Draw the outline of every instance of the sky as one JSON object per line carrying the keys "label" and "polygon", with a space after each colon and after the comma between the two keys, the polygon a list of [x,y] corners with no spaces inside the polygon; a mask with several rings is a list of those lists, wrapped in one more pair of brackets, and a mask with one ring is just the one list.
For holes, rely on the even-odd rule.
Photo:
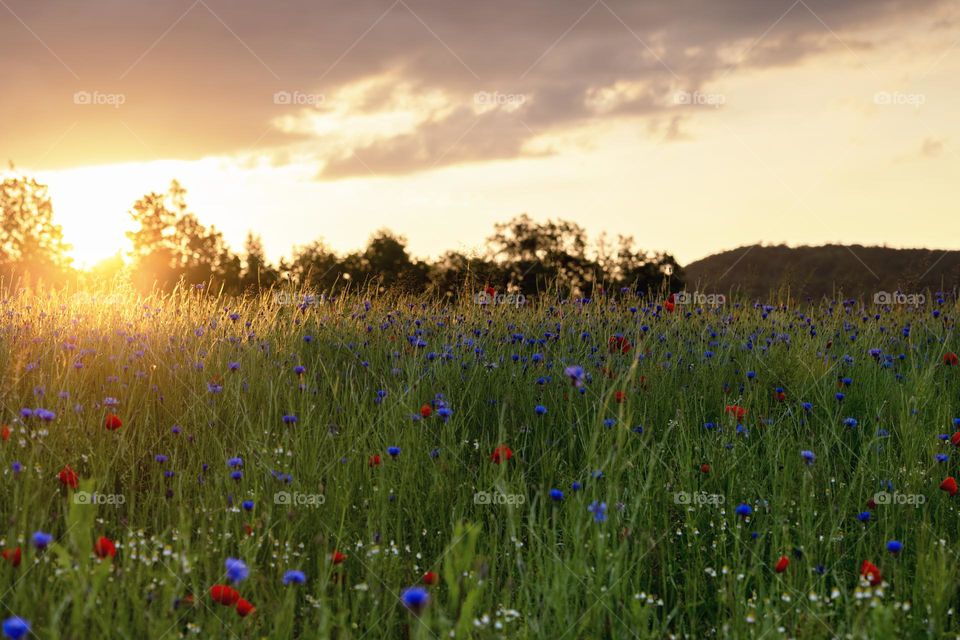
{"label": "sky", "polygon": [[49,185],[55,213],[81,267],[125,250],[130,206],[146,192],[165,191],[174,178],[186,188],[189,207],[239,250],[248,229],[260,233],[274,260],[317,238],[340,252],[362,247],[373,232],[386,227],[407,237],[412,254],[432,258],[447,250],[482,251],[494,225],[524,212],[539,220],[563,218],[583,225],[591,236],[631,234],[642,249],[670,251],[682,265],[716,252],[754,243],[822,244],[831,242],[960,249],[956,188],[960,166],[960,3],[941,0],[363,0],[0,0],[0,157]]}

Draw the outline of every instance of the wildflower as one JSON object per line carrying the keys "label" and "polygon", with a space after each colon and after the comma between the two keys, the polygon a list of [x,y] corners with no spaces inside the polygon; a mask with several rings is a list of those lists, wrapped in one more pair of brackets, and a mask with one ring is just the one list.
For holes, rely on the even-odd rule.
{"label": "wildflower", "polygon": [[547,412],[547,408],[544,406],[539,404],[535,406],[535,413],[538,415],[545,415]]}
{"label": "wildflower", "polygon": [[775,389],[774,396],[776,400],[781,402],[785,400],[786,396],[785,392],[783,388],[779,387]]}
{"label": "wildflower", "polygon": [[956,431],[950,438],[950,442],[956,446],[960,447],[960,431]]}
{"label": "wildflower", "polygon": [[10,427],[7,425],[3,425],[0,429],[0,437],[4,441],[8,441],[11,433]]}
{"label": "wildflower", "polygon": [[848,427],[853,428],[857,427],[858,426],[858,422],[855,418],[849,417],[848,417],[844,419],[843,424]]}
{"label": "wildflower", "polygon": [[879,568],[871,562],[867,560],[864,560],[861,566],[860,574],[873,586],[879,585],[883,579]]}
{"label": "wildflower", "polygon": [[582,488],[582,483],[576,481],[572,483],[571,487],[573,491],[580,491]]}
{"label": "wildflower", "polygon": [[122,427],[122,421],[117,415],[113,413],[109,413],[105,418],[104,425],[107,430],[111,431],[115,431]]}
{"label": "wildflower", "polygon": [[736,405],[725,405],[725,412],[730,415],[732,415],[739,420],[745,417],[747,413],[746,409],[740,406]]}
{"label": "wildflower", "polygon": [[3,558],[5,560],[14,567],[19,567],[21,563],[22,552],[20,546],[3,550],[0,554]]}
{"label": "wildflower", "polygon": [[240,598],[239,593],[234,589],[227,585],[215,585],[210,588],[211,598],[218,603],[227,606],[234,606]]}
{"label": "wildflower", "polygon": [[305,367],[301,365],[298,365],[294,367],[294,373],[299,376],[302,376],[306,371]]}
{"label": "wildflower", "polygon": [[422,582],[427,585],[430,586],[436,585],[438,583],[439,579],[438,575],[432,571],[428,571],[422,575]]}
{"label": "wildflower", "polygon": [[564,493],[558,489],[554,488],[550,490],[549,494],[552,500],[558,502],[564,500]]}
{"label": "wildflower", "polygon": [[335,550],[331,554],[331,561],[334,565],[338,565],[344,562],[347,556],[340,552]]}
{"label": "wildflower", "polygon": [[564,373],[570,379],[571,383],[579,389],[583,386],[585,375],[583,367],[576,365],[565,367]]}
{"label": "wildflower", "polygon": [[614,393],[614,399],[616,403],[623,403],[626,399],[626,394],[623,390],[619,390]]}
{"label": "wildflower", "polygon": [[608,348],[610,353],[617,353],[626,354],[631,350],[632,346],[628,339],[621,335],[615,335],[610,338],[608,342]]}
{"label": "wildflower", "polygon": [[241,582],[247,578],[249,574],[249,570],[245,563],[242,560],[234,558],[228,558],[225,562],[226,574],[227,578],[233,583],[237,583]]}
{"label": "wildflower", "polygon": [[35,548],[39,550],[43,550],[53,541],[53,537],[51,534],[41,531],[37,531],[32,536],[32,542]]}
{"label": "wildflower", "polygon": [[418,586],[410,586],[401,593],[401,600],[405,607],[415,613],[419,613],[429,602],[429,594],[427,590]]}
{"label": "wildflower", "polygon": [[947,492],[951,497],[956,495],[958,491],[958,484],[954,477],[950,476],[943,480],[939,487],[940,489]]}
{"label": "wildflower", "polygon": [[509,460],[512,458],[513,454],[512,450],[505,444],[501,444],[493,450],[490,458],[493,463],[498,464]]}
{"label": "wildflower", "polygon": [[804,450],[799,453],[807,465],[811,465],[815,462],[816,458],[815,454],[809,450]]}
{"label": "wildflower", "polygon": [[255,505],[254,501],[250,500],[246,500],[241,503],[242,508],[246,511],[249,512],[253,510]]}
{"label": "wildflower", "polygon": [[284,575],[282,581],[284,585],[297,584],[304,584],[306,580],[306,577],[303,571],[297,570],[287,570]]}
{"label": "wildflower", "polygon": [[61,484],[75,490],[78,485],[79,478],[75,471],[67,464],[58,474],[58,477]]}
{"label": "wildflower", "polygon": [[857,516],[858,521],[865,523],[869,522],[871,518],[871,515],[869,511],[862,511]]}
{"label": "wildflower", "polygon": [[700,465],[699,470],[702,474],[709,474],[711,470],[711,466],[707,463],[704,463]]}
{"label": "wildflower", "polygon": [[943,357],[943,364],[946,366],[951,366],[951,367],[960,365],[960,359],[956,353],[952,352],[946,352]]}
{"label": "wildflower", "polygon": [[421,417],[425,419],[430,417],[432,415],[433,411],[429,404],[423,404],[419,411]]}
{"label": "wildflower", "polygon": [[235,607],[237,612],[240,617],[245,617],[255,611],[255,607],[249,602],[243,598],[239,598],[237,602]]}
{"label": "wildflower", "polygon": [[740,503],[735,509],[736,515],[743,517],[747,517],[752,515],[753,511],[752,507],[745,503]]}
{"label": "wildflower", "polygon": [[887,551],[893,554],[899,553],[902,549],[903,545],[900,541],[896,540],[889,540],[886,546]]}
{"label": "wildflower", "polygon": [[607,504],[604,502],[595,501],[590,504],[587,510],[594,515],[595,522],[605,522],[607,519]]}
{"label": "wildflower", "polygon": [[107,557],[113,558],[116,554],[116,548],[114,543],[108,538],[100,536],[94,545],[94,552],[100,559],[104,559]]}
{"label": "wildflower", "polygon": [[287,414],[282,417],[282,423],[289,425],[296,424],[298,419],[296,415],[291,414]]}
{"label": "wildflower", "polygon": [[227,460],[227,466],[231,468],[240,468],[243,466],[243,462],[242,458],[238,457],[234,457]]}
{"label": "wildflower", "polygon": [[381,465],[381,459],[379,455],[380,454],[376,454],[371,456],[368,460],[368,467],[374,467]]}
{"label": "wildflower", "polygon": [[785,556],[781,556],[775,566],[775,573],[782,573],[786,570],[790,562],[789,557]]}
{"label": "wildflower", "polygon": [[2,624],[2,628],[4,635],[13,640],[18,640],[31,632],[31,627],[29,622],[17,616],[13,616],[4,620]]}

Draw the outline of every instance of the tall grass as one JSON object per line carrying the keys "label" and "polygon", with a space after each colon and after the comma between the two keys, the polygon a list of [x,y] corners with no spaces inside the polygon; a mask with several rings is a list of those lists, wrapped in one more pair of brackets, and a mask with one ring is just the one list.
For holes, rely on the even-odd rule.
{"label": "tall grass", "polygon": [[[740,301],[709,309],[679,306],[670,314],[657,303],[629,296],[564,302],[542,298],[519,307],[389,296],[304,299],[302,291],[233,300],[195,289],[146,298],[114,290],[95,293],[5,292],[0,309],[0,422],[10,425],[10,439],[1,443],[0,547],[22,547],[22,566],[1,562],[3,615],[25,617],[41,638],[388,638],[887,637],[956,636],[959,520],[954,500],[937,486],[957,469],[953,446],[937,437],[957,430],[960,368],[943,366],[943,353],[957,350],[954,301],[917,309],[838,304],[762,307]],[[226,558],[242,558],[251,572],[236,588],[257,610],[247,617],[210,599],[210,586],[225,583]],[[429,604],[417,613],[404,606],[401,592],[435,572]],[[859,573],[864,559],[879,565],[885,583],[871,587]],[[98,559],[92,547],[100,535],[117,542],[116,558]],[[121,429],[104,428],[107,398],[117,399]],[[34,531],[52,532],[55,541],[44,551],[30,546]],[[76,490],[57,480],[66,464],[80,475]],[[283,585],[283,573],[294,568],[307,574],[303,585]],[[582,387],[574,386],[564,368],[579,365],[586,371]],[[22,408],[52,410],[54,420],[21,415]],[[242,457],[242,478],[232,479],[227,460]],[[490,456],[503,443],[513,456],[497,465]],[[884,490],[893,503],[867,507],[868,500]],[[905,545],[897,555],[885,551],[890,539]],[[784,573],[773,571],[781,555],[791,559]],[[734,513],[741,502],[754,510],[747,518]],[[739,422],[725,406],[747,409]],[[425,403],[434,413],[415,421]]]}

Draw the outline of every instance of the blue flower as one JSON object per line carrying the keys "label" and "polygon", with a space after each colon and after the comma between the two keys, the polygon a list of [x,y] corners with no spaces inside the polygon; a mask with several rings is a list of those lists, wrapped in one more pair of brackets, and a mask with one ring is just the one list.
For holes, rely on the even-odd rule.
{"label": "blue flower", "polygon": [[749,516],[754,512],[751,506],[745,503],[740,503],[735,509],[735,513],[741,517],[745,517]]}
{"label": "blue flower", "polygon": [[234,457],[227,460],[227,466],[231,468],[238,468],[243,467],[243,462],[242,458],[238,457]]}
{"label": "blue flower", "polygon": [[406,589],[402,592],[400,597],[402,602],[407,608],[415,611],[421,609],[427,605],[430,599],[428,591],[422,587],[417,586],[413,586]]}
{"label": "blue flower", "polygon": [[226,576],[231,582],[238,583],[248,578],[249,570],[245,563],[242,560],[234,558],[228,558],[225,562],[226,572]]}
{"label": "blue flower", "polygon": [[297,584],[305,584],[306,578],[304,572],[297,570],[287,570],[284,575],[282,581],[284,585]]}
{"label": "blue flower", "polygon": [[254,501],[250,500],[246,500],[242,502],[242,506],[245,511],[252,511],[255,505]]}
{"label": "blue flower", "polygon": [[605,522],[607,519],[606,510],[607,512],[607,504],[604,502],[593,501],[588,509],[594,516],[595,522]]}
{"label": "blue flower", "polygon": [[899,553],[902,549],[903,545],[900,541],[896,540],[891,540],[887,543],[886,547],[889,552],[893,554]]}
{"label": "blue flower", "polygon": [[53,536],[51,534],[40,531],[36,531],[32,537],[32,544],[39,550],[45,549],[53,540]]}
{"label": "blue flower", "polygon": [[558,502],[564,500],[564,494],[561,490],[554,488],[549,491],[551,499]]}
{"label": "blue flower", "polygon": [[398,447],[394,446],[391,446],[387,448],[387,453],[392,457],[396,457],[400,455],[401,451],[402,450]]}
{"label": "blue flower", "polygon": [[295,424],[298,419],[296,415],[288,414],[283,416],[282,420],[284,424]]}
{"label": "blue flower", "polygon": [[816,458],[815,454],[809,450],[803,450],[800,454],[806,463],[806,464],[811,465],[815,462]]}
{"label": "blue flower", "polygon": [[857,517],[858,521],[866,523],[870,521],[871,515],[869,511],[864,511],[859,513]]}
{"label": "blue flower", "polygon": [[3,621],[2,626],[3,633],[9,638],[16,640],[31,632],[31,627],[29,622],[17,616],[13,616]]}
{"label": "blue flower", "polygon": [[843,422],[845,426],[852,427],[850,428],[856,427],[858,426],[858,422],[855,418],[849,417],[845,418]]}
{"label": "blue flower", "polygon": [[545,415],[547,412],[547,408],[544,406],[539,404],[535,406],[535,413],[538,415]]}
{"label": "blue flower", "polygon": [[949,459],[949,455],[947,454],[940,453],[935,455],[935,460],[936,458],[937,462],[944,463],[948,461]]}
{"label": "blue flower", "polygon": [[576,481],[572,483],[571,487],[573,491],[578,491],[582,489],[582,484]]}

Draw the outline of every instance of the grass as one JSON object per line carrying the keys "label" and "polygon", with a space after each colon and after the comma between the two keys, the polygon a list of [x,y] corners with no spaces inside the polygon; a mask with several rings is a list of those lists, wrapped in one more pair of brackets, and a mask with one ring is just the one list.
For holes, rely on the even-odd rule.
{"label": "grass", "polygon": [[[0,561],[2,617],[22,616],[38,638],[458,638],[951,637],[957,634],[959,516],[954,501],[937,486],[957,468],[952,445],[937,437],[957,430],[960,368],[943,366],[944,352],[957,351],[955,302],[930,301],[921,309],[833,303],[765,308],[743,302],[703,310],[678,305],[672,314],[641,298],[530,302],[525,306],[485,306],[382,295],[368,300],[350,294],[302,305],[278,304],[275,294],[234,300],[195,290],[142,299],[129,292],[63,293],[7,292],[0,301],[0,422],[10,425],[9,439],[1,442],[0,547],[23,550],[20,567]],[[228,583],[224,563],[231,557],[245,561],[250,576],[234,586],[257,610],[246,617],[210,599],[210,586]],[[417,613],[402,605],[402,590],[421,583],[428,570],[438,575],[427,605]],[[864,559],[880,567],[884,583],[871,586],[859,573]],[[100,535],[116,542],[116,557],[99,559],[92,549]],[[34,531],[50,532],[55,540],[43,551],[30,544]],[[582,387],[573,385],[564,368],[578,364],[586,371]],[[307,574],[304,585],[283,585],[283,575],[294,568]],[[66,464],[80,477],[73,490],[57,479]],[[48,408],[56,418],[23,417],[20,409]],[[490,456],[503,443],[513,456],[497,465]],[[103,427],[110,410],[124,421],[115,432]],[[866,505],[882,491],[892,491],[891,504]],[[746,408],[741,431],[727,404]],[[612,336],[624,336],[630,350],[610,349]],[[904,543],[899,555],[885,550],[890,539]],[[791,560],[783,573],[773,571],[781,555]],[[741,502],[754,510],[747,518],[734,513]],[[433,415],[413,420],[426,403]]]}

